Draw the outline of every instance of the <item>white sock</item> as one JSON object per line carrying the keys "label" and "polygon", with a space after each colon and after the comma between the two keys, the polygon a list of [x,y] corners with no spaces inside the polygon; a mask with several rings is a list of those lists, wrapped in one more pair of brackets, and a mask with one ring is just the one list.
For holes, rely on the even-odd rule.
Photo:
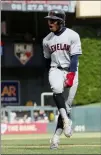
{"label": "white sock", "polygon": [[58,141],[61,135],[63,130],[60,128],[58,128],[54,134],[53,137],[53,139],[57,141],[57,139]]}
{"label": "white sock", "polygon": [[59,136],[62,134],[63,129],[59,128],[58,128],[55,133],[54,135]]}
{"label": "white sock", "polygon": [[63,129],[59,128],[58,128],[54,134],[53,137],[54,140],[57,141],[60,139],[60,135],[62,134]]}
{"label": "white sock", "polygon": [[68,121],[69,119],[67,115],[66,110],[64,108],[60,108],[60,110],[59,110],[62,118],[63,118],[64,121]]}

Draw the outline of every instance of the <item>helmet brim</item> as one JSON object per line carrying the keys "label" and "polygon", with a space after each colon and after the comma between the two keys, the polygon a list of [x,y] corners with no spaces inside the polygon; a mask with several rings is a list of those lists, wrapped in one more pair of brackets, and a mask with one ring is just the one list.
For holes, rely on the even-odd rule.
{"label": "helmet brim", "polygon": [[63,21],[64,20],[56,16],[47,16],[43,18],[48,19],[59,20]]}

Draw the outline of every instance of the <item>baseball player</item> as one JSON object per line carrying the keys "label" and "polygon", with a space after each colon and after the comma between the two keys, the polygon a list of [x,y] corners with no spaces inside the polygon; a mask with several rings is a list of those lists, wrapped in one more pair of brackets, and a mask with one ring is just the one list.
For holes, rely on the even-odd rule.
{"label": "baseball player", "polygon": [[65,20],[66,16],[64,11],[54,9],[56,10],[51,10],[45,18],[47,19],[50,31],[51,31],[43,40],[43,50],[44,56],[46,60],[51,60],[49,72],[49,81],[51,88],[53,92],[53,98],[59,111],[59,114],[56,129],[54,134],[51,140],[51,144],[50,148],[53,149],[58,148],[59,140],[61,135],[63,131],[66,137],[70,137],[72,134],[72,121],[70,117],[71,107],[74,98],[77,90],[78,84],[78,58],[82,53],[81,48],[81,44],[79,34],[74,31],[70,29],[65,27]]}

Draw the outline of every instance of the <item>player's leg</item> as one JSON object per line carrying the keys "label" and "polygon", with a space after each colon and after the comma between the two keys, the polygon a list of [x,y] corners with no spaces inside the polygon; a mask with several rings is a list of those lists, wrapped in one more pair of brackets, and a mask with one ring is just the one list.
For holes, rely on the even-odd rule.
{"label": "player's leg", "polygon": [[56,127],[55,134],[53,135],[60,136],[62,134],[63,128],[63,121],[61,115],[59,114]]}
{"label": "player's leg", "polygon": [[67,113],[66,110],[65,100],[63,95],[64,87],[64,72],[59,69],[55,68],[51,68],[53,69],[50,69],[49,74],[49,80],[51,87],[51,88],[53,92],[53,98],[60,113],[63,120],[63,121],[67,121],[68,119]]}
{"label": "player's leg", "polygon": [[71,112],[72,104],[76,94],[78,86],[78,71],[77,71],[74,79],[73,86],[70,88],[66,88],[64,92],[65,100],[65,102],[67,110],[68,116],[70,120],[69,123],[68,130],[64,130],[64,134],[67,136],[70,134],[71,137],[72,131],[72,123],[71,116],[70,118]]}
{"label": "player's leg", "polygon": [[50,139],[51,145],[50,147],[51,149],[58,148],[59,143],[60,141],[60,137],[63,131],[63,123],[61,115],[59,114],[56,127],[55,132],[51,140]]}
{"label": "player's leg", "polygon": [[[64,84],[63,86],[64,82],[64,73],[60,70],[56,68],[52,68],[49,73],[49,83],[50,81],[51,88],[53,92],[53,97],[56,104],[56,106],[57,106],[61,116],[59,119],[62,118],[60,119],[64,121],[62,122],[68,122],[68,117],[67,115],[65,102],[63,94],[64,88]],[[56,128],[55,136],[56,134],[58,138],[60,135],[60,134],[58,135],[57,133],[60,133],[57,131],[61,131],[56,129],[58,128]],[[63,127],[63,125],[60,126]]]}

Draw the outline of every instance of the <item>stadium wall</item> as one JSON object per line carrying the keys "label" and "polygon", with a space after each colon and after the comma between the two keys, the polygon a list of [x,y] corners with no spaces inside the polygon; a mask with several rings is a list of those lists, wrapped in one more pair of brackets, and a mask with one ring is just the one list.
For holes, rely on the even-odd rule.
{"label": "stadium wall", "polygon": [[[74,107],[72,110],[71,116],[73,121],[73,128],[74,132],[101,132],[101,108],[100,104],[97,106],[86,106]],[[39,122],[35,121],[27,123],[9,123],[1,123],[1,134],[35,134],[50,133],[54,131],[55,131],[56,124],[56,120],[54,116],[54,120],[50,122],[38,121]],[[11,112],[11,108],[14,111],[12,107],[8,108],[6,108],[6,112]],[[22,111],[20,107],[18,107],[16,108],[23,112],[24,109],[25,111],[25,107],[23,108],[22,106]],[[47,109],[47,111],[51,108],[45,107],[46,108],[42,107],[38,109]],[[27,108],[27,110],[32,110],[32,108]],[[33,111],[37,109],[34,108]]]}

